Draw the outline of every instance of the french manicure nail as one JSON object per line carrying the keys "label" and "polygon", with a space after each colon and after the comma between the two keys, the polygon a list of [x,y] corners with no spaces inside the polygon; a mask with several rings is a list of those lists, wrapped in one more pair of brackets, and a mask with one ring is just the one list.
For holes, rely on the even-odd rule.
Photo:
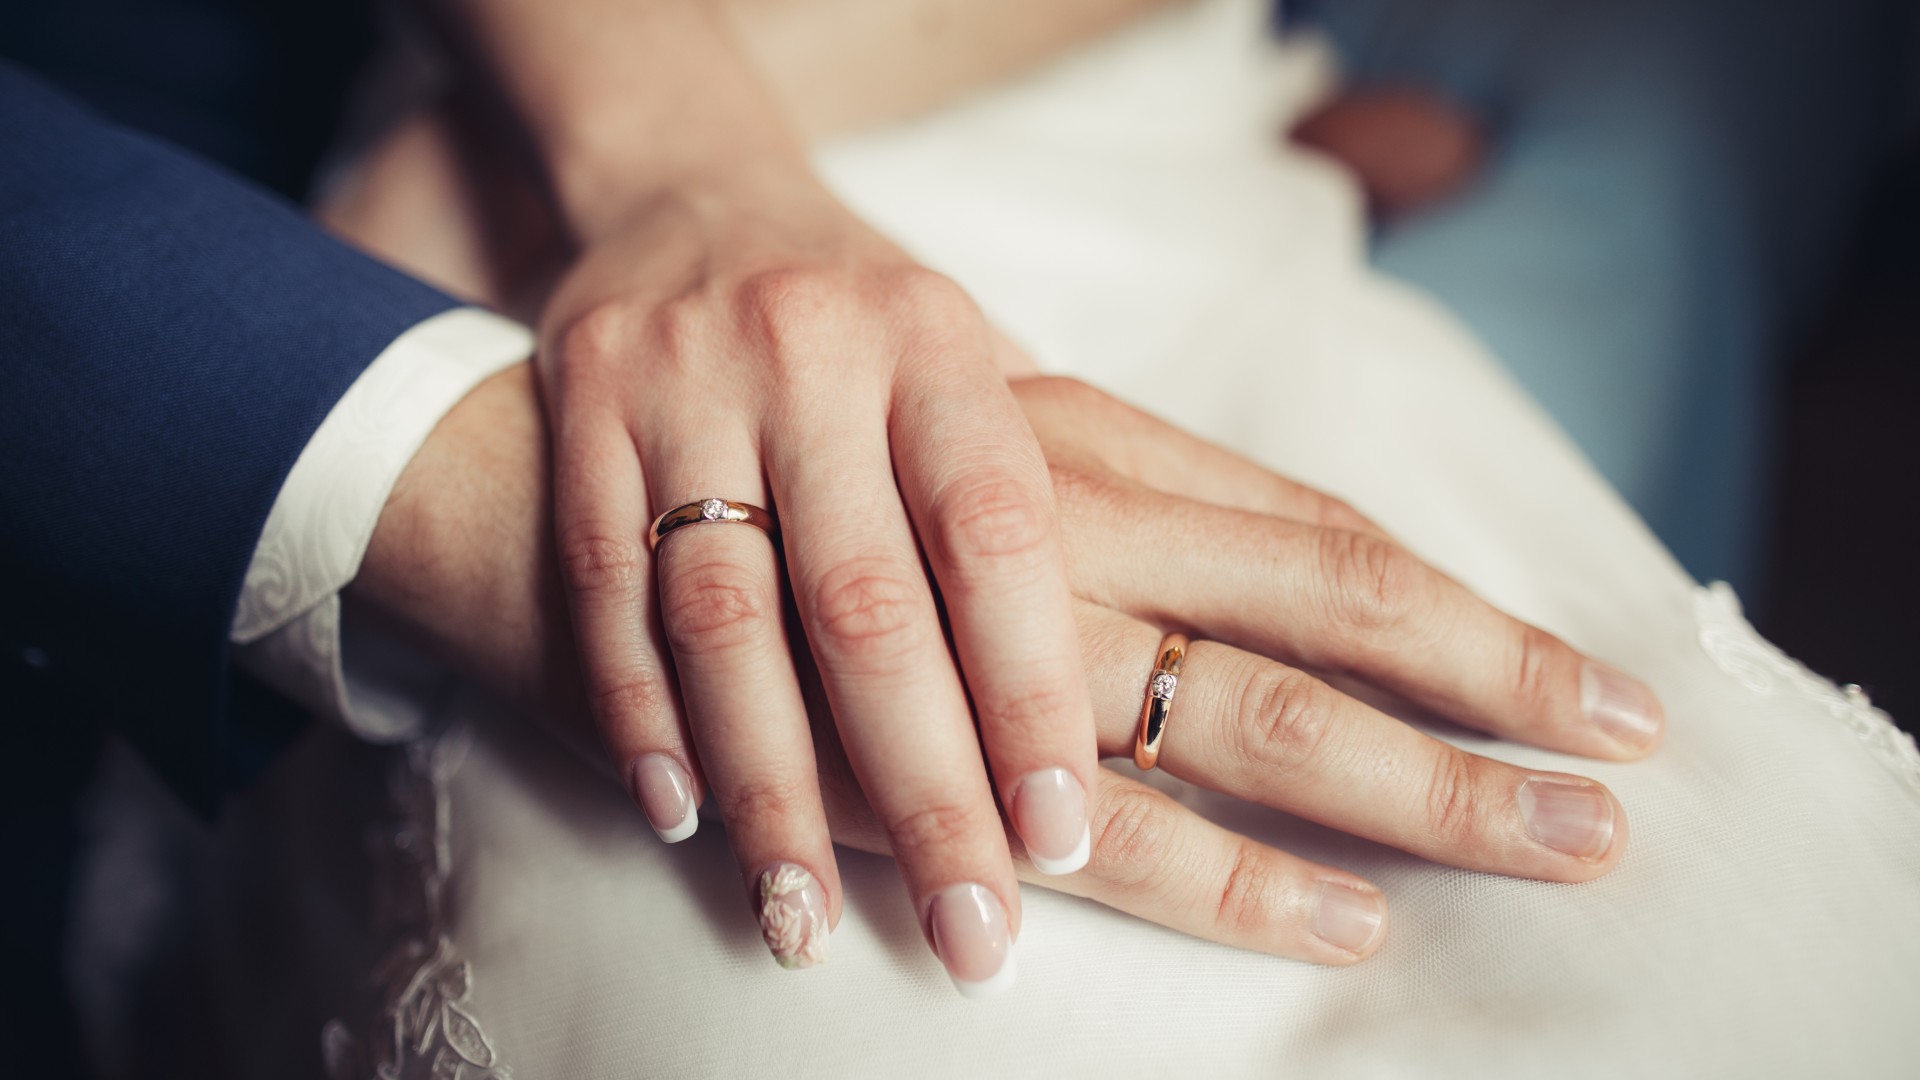
{"label": "french manicure nail", "polygon": [[1325,882],[1321,885],[1313,933],[1331,945],[1356,954],[1363,953],[1378,936],[1384,921],[1384,900],[1380,895],[1361,891],[1335,882]]}
{"label": "french manicure nail", "polygon": [[829,936],[827,903],[824,890],[809,871],[795,864],[780,862],[762,871],[758,878],[759,919],[764,940],[778,963],[789,971],[825,963]]}
{"label": "french manicure nail", "polygon": [[936,951],[957,990],[965,997],[977,999],[994,996],[1007,990],[1016,980],[1017,968],[1006,910],[996,894],[978,884],[966,883],[952,886],[935,895],[930,905],[929,918]]}
{"label": "french manicure nail", "polygon": [[665,843],[675,843],[693,836],[698,826],[697,805],[694,800],[691,780],[686,770],[674,759],[662,753],[649,753],[638,758],[632,767],[631,786],[652,827]]}
{"label": "french manicure nail", "polygon": [[1552,849],[1580,858],[1592,858],[1606,852],[1612,843],[1614,832],[1614,810],[1612,800],[1605,790],[1597,785],[1536,778],[1531,778],[1522,784],[1517,794],[1517,800],[1528,832],[1535,840]]}
{"label": "french manicure nail", "polygon": [[1033,772],[1016,783],[1011,800],[1010,812],[1033,866],[1043,874],[1062,875],[1074,873],[1086,865],[1090,856],[1090,833],[1087,819],[1085,791],[1077,778],[1068,769],[1056,767]]}
{"label": "french manicure nail", "polygon": [[1585,718],[1622,744],[1635,749],[1645,748],[1657,738],[1661,726],[1657,700],[1649,688],[1637,680],[1604,664],[1588,660],[1583,667],[1581,682],[1581,702]]}

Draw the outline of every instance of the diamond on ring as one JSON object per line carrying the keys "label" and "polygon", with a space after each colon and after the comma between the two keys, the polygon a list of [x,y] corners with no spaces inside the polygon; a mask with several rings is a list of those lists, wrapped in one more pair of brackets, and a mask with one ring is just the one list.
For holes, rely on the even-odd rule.
{"label": "diamond on ring", "polygon": [[1170,673],[1160,672],[1153,675],[1149,690],[1151,696],[1156,699],[1170,702],[1174,696],[1178,683],[1178,677]]}
{"label": "diamond on ring", "polygon": [[712,498],[701,501],[700,509],[702,520],[710,522],[723,520],[727,514],[727,504],[724,499]]}

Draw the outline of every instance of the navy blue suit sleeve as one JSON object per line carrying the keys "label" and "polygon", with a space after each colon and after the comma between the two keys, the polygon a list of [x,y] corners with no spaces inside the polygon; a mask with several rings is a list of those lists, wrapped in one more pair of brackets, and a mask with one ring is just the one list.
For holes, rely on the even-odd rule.
{"label": "navy blue suit sleeve", "polygon": [[457,304],[454,300],[323,235],[294,208],[190,156],[102,121],[0,62],[0,580],[0,661],[60,687],[58,723],[101,722],[129,735],[185,796],[206,806],[223,784],[227,688],[226,641],[244,574],[269,510],[291,466],[329,410],[375,356],[408,327]]}

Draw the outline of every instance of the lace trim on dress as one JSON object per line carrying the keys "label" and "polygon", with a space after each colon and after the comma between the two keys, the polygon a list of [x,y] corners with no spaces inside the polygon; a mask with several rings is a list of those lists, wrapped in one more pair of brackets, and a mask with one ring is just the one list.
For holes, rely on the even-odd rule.
{"label": "lace trim on dress", "polygon": [[1701,647],[1730,678],[1758,695],[1785,691],[1804,697],[1847,728],[1916,795],[1920,797],[1920,753],[1913,736],[1896,727],[1887,713],[1873,706],[1865,691],[1856,684],[1835,685],[1787,656],[1758,633],[1744,617],[1739,599],[1731,586],[1723,581],[1696,589],[1694,604]]}
{"label": "lace trim on dress", "polygon": [[511,1080],[490,1039],[465,1004],[471,989],[471,969],[444,932],[443,898],[451,867],[448,783],[464,759],[471,740],[470,728],[456,723],[434,738],[417,741],[390,755],[387,796],[395,816],[370,828],[369,845],[375,861],[374,922],[376,933],[393,936],[397,942],[373,973],[372,984],[378,996],[358,1035],[338,1017],[327,1022],[321,1033],[322,1060],[329,1080]]}

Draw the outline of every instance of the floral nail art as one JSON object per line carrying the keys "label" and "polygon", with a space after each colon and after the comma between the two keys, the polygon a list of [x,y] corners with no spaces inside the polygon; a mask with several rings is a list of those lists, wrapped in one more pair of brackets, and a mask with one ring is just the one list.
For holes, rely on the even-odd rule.
{"label": "floral nail art", "polygon": [[764,940],[775,958],[783,968],[792,970],[825,963],[828,938],[827,909],[824,891],[809,871],[794,864],[779,863],[763,871],[758,878],[759,916]]}

